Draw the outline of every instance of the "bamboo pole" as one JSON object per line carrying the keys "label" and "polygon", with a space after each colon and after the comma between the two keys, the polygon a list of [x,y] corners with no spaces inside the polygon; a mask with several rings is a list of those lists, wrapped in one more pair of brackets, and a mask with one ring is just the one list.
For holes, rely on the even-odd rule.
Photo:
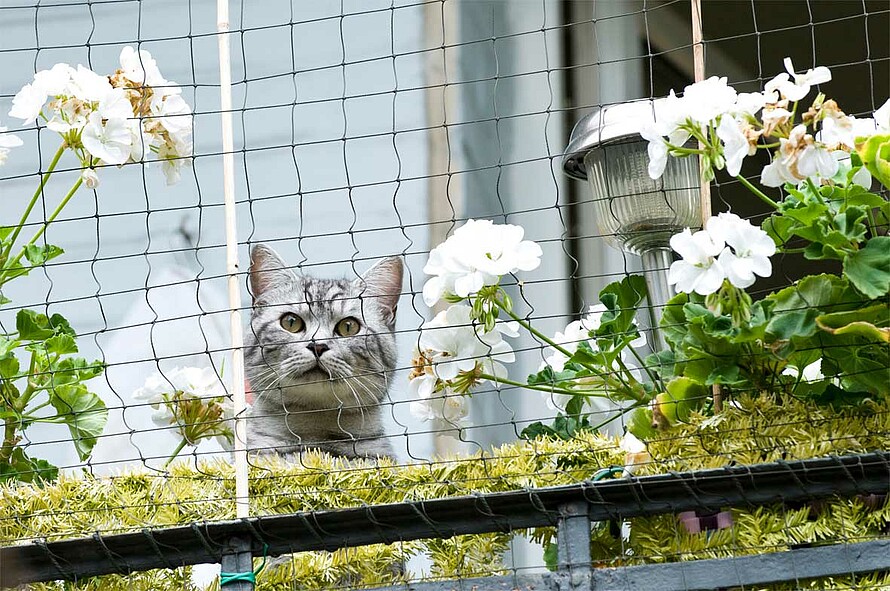
{"label": "bamboo pole", "polygon": [[234,457],[236,500],[236,516],[241,519],[249,515],[246,412],[247,408],[245,390],[241,309],[241,296],[239,277],[234,171],[234,146],[232,116],[232,96],[229,19],[228,0],[217,0],[217,23],[220,73],[220,96],[223,161],[223,176],[228,292],[231,334],[234,426]]}
{"label": "bamboo pole", "polygon": [[[695,82],[699,82],[705,79],[705,71],[704,54],[701,0],[690,0],[691,4],[694,71]],[[707,221],[712,216],[710,183],[700,183],[700,198],[702,227],[704,227]],[[712,392],[715,412],[722,412],[722,394],[721,387],[716,384],[712,386]]]}
{"label": "bamboo pole", "polygon": [[[705,70],[703,37],[701,4],[701,0],[691,0],[692,26],[693,53],[694,67],[694,78],[695,82],[699,82],[705,79]],[[711,204],[710,183],[700,183],[701,191],[701,217],[703,225],[711,216]]]}
{"label": "bamboo pole", "polygon": [[[448,50],[457,40],[458,15],[455,2],[431,3],[424,6],[424,37],[432,42],[441,38],[441,51],[429,51],[425,53],[425,79],[426,89],[424,93],[428,133],[429,166],[427,184],[428,225],[430,249],[444,241],[456,215],[460,215],[464,210],[459,183],[450,183],[450,165],[451,153],[447,126],[449,119],[457,110],[455,102],[456,93],[448,87],[448,74],[458,71],[457,53],[454,49]],[[456,433],[445,421],[440,421],[432,440],[437,457],[458,454],[467,450],[467,446],[457,438],[451,436]],[[438,313],[446,307],[443,302],[433,307],[432,314]]]}

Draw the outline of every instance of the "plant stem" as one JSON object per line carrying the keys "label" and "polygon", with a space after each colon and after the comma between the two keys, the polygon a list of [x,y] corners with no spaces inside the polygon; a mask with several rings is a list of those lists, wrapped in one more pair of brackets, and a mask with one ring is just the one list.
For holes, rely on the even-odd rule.
{"label": "plant stem", "polygon": [[484,373],[477,376],[481,379],[488,380],[495,383],[504,384],[514,386],[521,388],[528,389],[550,393],[572,395],[580,395],[594,397],[608,397],[599,390],[571,390],[555,386],[542,386],[523,383],[513,380],[507,378],[503,378]]}
{"label": "plant stem", "polygon": [[813,181],[811,177],[807,177],[806,180],[808,186],[820,204],[825,205],[825,201],[824,201],[818,188]]}
{"label": "plant stem", "polygon": [[493,301],[499,308],[505,312],[514,320],[533,335],[538,338],[564,355],[569,358],[573,357],[573,353],[569,351],[539,331],[534,328],[524,319],[516,314],[505,306],[502,302],[497,299],[493,299]]}
{"label": "plant stem", "polygon": [[639,401],[626,408],[621,408],[617,414],[603,421],[592,427],[592,429],[596,431],[621,417],[638,408],[648,403],[645,401]]}
{"label": "plant stem", "polygon": [[[9,417],[4,420],[4,432],[2,444],[0,447],[0,466],[8,465],[17,442],[16,433],[16,428],[20,420],[16,417]],[[7,409],[15,411],[11,396],[7,394],[2,398],[7,401],[7,404],[0,405],[0,408]],[[3,386],[0,386],[4,389],[7,389]]]}
{"label": "plant stem", "polygon": [[[628,344],[627,347],[636,360],[639,362],[640,366],[647,375],[653,384],[659,386],[663,391],[664,387],[662,382],[659,378],[648,366],[644,360],[634,348]],[[624,370],[627,370],[626,366]]]}
{"label": "plant stem", "polygon": [[[552,347],[564,355],[568,358],[572,358],[574,354],[531,326],[527,321],[516,314],[497,299],[493,298],[493,302],[519,324],[533,335]],[[635,392],[620,380],[617,380],[594,365],[580,361],[576,361],[581,365],[595,374],[610,390],[617,391],[624,391],[630,395],[634,400],[642,400],[643,396]]]}
{"label": "plant stem", "polygon": [[774,201],[752,184],[744,177],[741,175],[737,175],[735,178],[740,182],[760,199],[769,205],[774,209],[778,209],[778,204]]}
{"label": "plant stem", "polygon": [[14,230],[10,238],[8,246],[3,253],[3,258],[8,257],[20,233],[23,226],[27,220],[37,201],[43,192],[44,188],[65,150],[65,144],[63,143],[56,152],[46,171],[42,176],[39,184],[29,203]]}
{"label": "plant stem", "polygon": [[184,448],[187,444],[186,438],[182,438],[182,439],[176,448],[173,452],[169,457],[163,466],[165,470],[169,465],[178,455]]}
{"label": "plant stem", "polygon": [[[79,177],[72,187],[46,221],[19,253],[12,261],[4,266],[4,270],[9,270],[14,269],[24,255],[26,247],[34,244],[43,234],[50,223],[52,223],[61,212],[79,188],[83,181],[82,177]],[[4,282],[1,278],[0,285]]]}

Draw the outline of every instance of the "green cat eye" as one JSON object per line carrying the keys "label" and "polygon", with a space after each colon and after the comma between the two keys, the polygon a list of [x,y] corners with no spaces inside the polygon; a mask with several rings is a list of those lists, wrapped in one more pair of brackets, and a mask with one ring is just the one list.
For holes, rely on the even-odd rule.
{"label": "green cat eye", "polygon": [[335,331],[338,335],[346,337],[347,336],[353,336],[359,332],[361,325],[357,319],[353,317],[348,317],[339,321],[335,327]]}
{"label": "green cat eye", "polygon": [[293,333],[301,332],[305,326],[304,321],[298,315],[291,313],[285,313],[280,320],[280,324],[284,330]]}

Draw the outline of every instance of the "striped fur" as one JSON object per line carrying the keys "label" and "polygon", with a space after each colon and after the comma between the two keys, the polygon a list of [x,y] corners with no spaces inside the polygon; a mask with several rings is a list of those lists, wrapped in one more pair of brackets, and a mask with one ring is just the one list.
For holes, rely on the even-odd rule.
{"label": "striped fur", "polygon": [[[266,245],[256,245],[251,252],[250,280],[254,305],[245,340],[246,376],[254,396],[248,430],[249,447],[257,453],[297,454],[307,449],[316,449],[347,458],[393,456],[392,448],[384,433],[382,413],[397,355],[394,333],[395,313],[402,282],[402,262],[394,257],[382,260],[358,280],[323,279],[297,275]],[[345,337],[335,334],[335,324],[347,317],[357,318],[362,326],[356,335]],[[281,327],[281,319],[286,312],[298,315],[305,324],[304,330],[293,334]],[[325,345],[330,348],[317,356],[309,345]]]}

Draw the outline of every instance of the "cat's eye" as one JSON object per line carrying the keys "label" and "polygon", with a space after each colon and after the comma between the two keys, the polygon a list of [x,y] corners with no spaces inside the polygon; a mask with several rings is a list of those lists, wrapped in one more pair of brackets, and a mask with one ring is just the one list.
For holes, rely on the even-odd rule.
{"label": "cat's eye", "polygon": [[281,327],[288,332],[295,333],[302,331],[305,326],[303,319],[297,315],[292,313],[285,313],[280,320]]}
{"label": "cat's eye", "polygon": [[338,322],[335,327],[335,331],[338,335],[346,337],[355,335],[359,332],[361,325],[357,319],[352,317],[347,317]]}

